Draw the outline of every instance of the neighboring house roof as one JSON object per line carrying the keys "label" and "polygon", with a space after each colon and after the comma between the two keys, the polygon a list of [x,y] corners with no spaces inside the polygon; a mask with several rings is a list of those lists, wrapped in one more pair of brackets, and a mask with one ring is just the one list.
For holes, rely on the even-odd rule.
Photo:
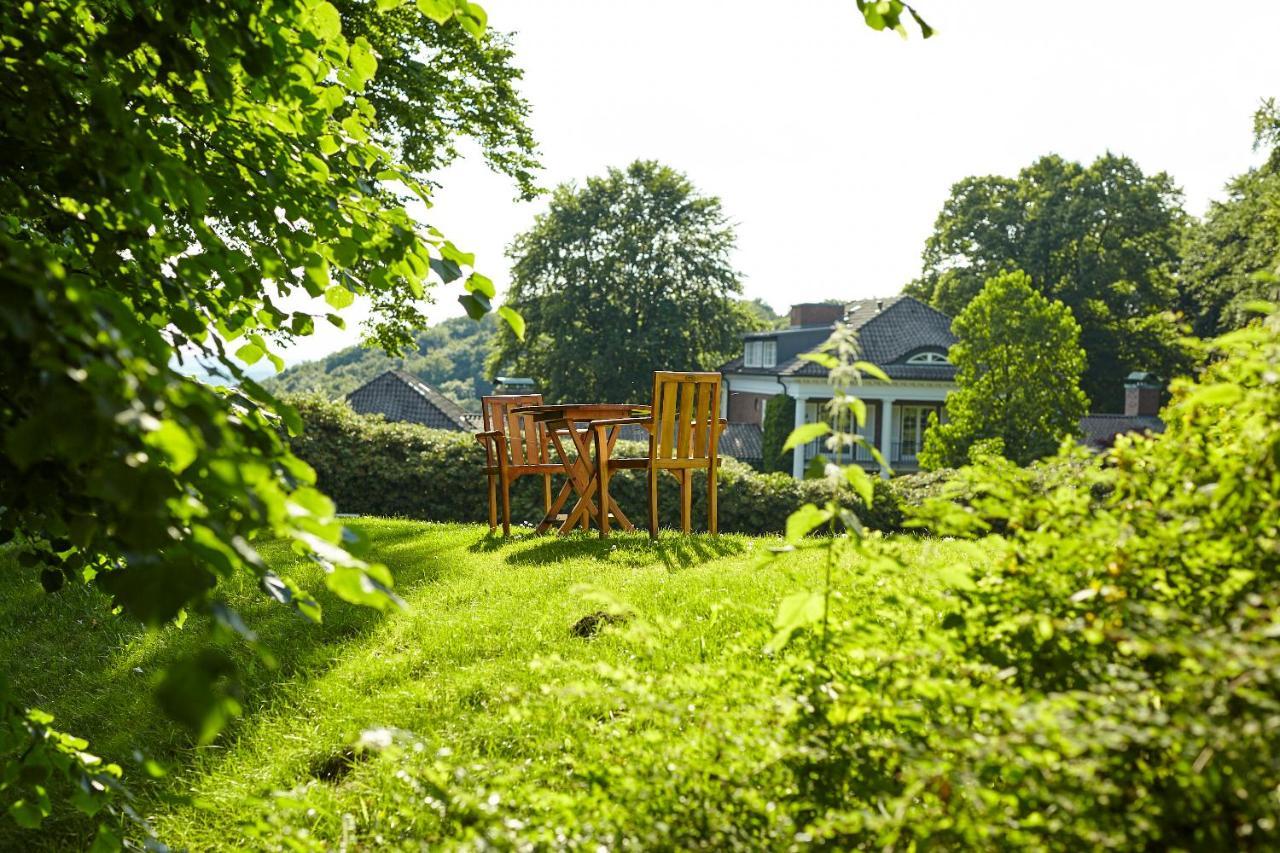
{"label": "neighboring house roof", "polygon": [[346,400],[356,412],[364,414],[382,414],[390,421],[412,422],[439,429],[467,432],[471,429],[462,408],[428,383],[411,374],[398,370],[388,370],[348,394]]}
{"label": "neighboring house roof", "polygon": [[1082,443],[1089,447],[1100,448],[1110,447],[1114,442],[1116,436],[1124,433],[1148,431],[1154,433],[1164,432],[1165,426],[1160,417],[1149,415],[1100,414],[1089,414],[1081,418]]}
{"label": "neighboring house roof", "polygon": [[[760,425],[747,423],[729,423],[720,436],[719,451],[722,456],[730,456],[741,461],[759,461],[763,459],[762,430]],[[619,439],[625,441],[648,442],[649,434],[641,425],[626,425],[621,428]]]}
{"label": "neighboring house roof", "polygon": [[[881,299],[864,300],[848,305],[844,322],[856,329],[860,347],[859,358],[878,365],[891,379],[954,382],[955,366],[948,364],[908,364],[907,360],[922,351],[946,351],[957,341],[951,331],[951,318],[911,296],[897,296]],[[834,330],[833,326],[805,327],[748,334],[745,339],[777,339],[776,365],[771,368],[744,368],[741,356],[722,366],[721,371],[726,373],[826,377],[829,371],[820,365],[800,358],[801,354],[813,351],[823,344]]]}

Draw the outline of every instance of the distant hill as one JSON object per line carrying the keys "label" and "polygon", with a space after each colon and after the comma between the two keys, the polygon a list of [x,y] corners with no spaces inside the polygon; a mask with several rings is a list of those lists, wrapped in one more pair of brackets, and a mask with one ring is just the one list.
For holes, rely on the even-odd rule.
{"label": "distant hill", "polygon": [[450,319],[421,331],[416,338],[416,349],[402,358],[390,358],[379,350],[355,346],[344,349],[318,360],[299,363],[262,383],[276,393],[316,392],[330,399],[341,397],[388,369],[404,370],[432,384],[468,411],[479,411],[479,396],[490,391],[491,385],[484,377],[484,365],[495,330],[494,316],[490,315],[478,322],[465,317]]}

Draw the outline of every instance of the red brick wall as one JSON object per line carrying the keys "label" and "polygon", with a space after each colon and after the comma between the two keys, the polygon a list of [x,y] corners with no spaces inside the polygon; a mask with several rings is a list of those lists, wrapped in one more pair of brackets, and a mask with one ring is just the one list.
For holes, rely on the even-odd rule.
{"label": "red brick wall", "polygon": [[727,420],[731,423],[739,423],[762,424],[763,408],[763,402],[769,399],[769,395],[756,394],[739,392],[730,392],[729,397]]}
{"label": "red brick wall", "polygon": [[826,325],[833,324],[843,318],[844,306],[840,304],[810,303],[803,303],[792,306],[790,313],[790,323],[792,327],[803,326]]}

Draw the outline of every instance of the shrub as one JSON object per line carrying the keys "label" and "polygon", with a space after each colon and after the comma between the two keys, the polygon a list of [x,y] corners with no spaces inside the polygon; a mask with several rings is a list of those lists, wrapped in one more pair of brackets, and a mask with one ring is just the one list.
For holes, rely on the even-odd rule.
{"label": "shrub", "polygon": [[1279,315],[1216,342],[1217,361],[1198,382],[1176,382],[1163,436],[1122,438],[1104,455],[1070,447],[1045,464],[1023,469],[997,458],[956,471],[943,488],[948,500],[930,500],[920,514],[939,533],[982,539],[995,559],[974,561],[972,570],[948,564],[934,567],[953,587],[943,596],[921,597],[918,623],[898,624],[841,609],[874,560],[893,562],[893,544],[828,541],[822,547],[854,549],[859,557],[825,589],[821,634],[806,635],[809,653],[790,660],[797,714],[787,759],[799,787],[790,804],[807,841],[836,848],[976,847],[986,849],[1274,849],[1280,842],[1280,646],[1280,379]]}
{"label": "shrub", "polygon": [[[316,470],[318,487],[333,499],[341,512],[437,521],[484,522],[487,518],[487,484],[483,472],[485,451],[470,433],[435,430],[414,424],[385,422],[381,417],[358,415],[343,403],[328,402],[314,395],[291,399],[303,418],[304,431],[292,439],[294,452]],[[719,527],[722,531],[758,534],[781,532],[788,514],[805,502],[824,502],[837,486],[826,480],[798,481],[783,473],[759,474],[739,461],[723,457],[718,476]],[[610,493],[638,527],[647,520],[645,472],[621,471],[610,478]],[[523,477],[512,486],[512,523],[534,523],[542,517],[541,477]],[[876,529],[896,530],[902,518],[895,496],[884,482],[877,479],[873,506],[858,511],[863,524]],[[660,487],[659,524],[671,528],[679,525],[678,487],[674,479],[663,476]],[[693,511],[695,529],[706,524],[705,472],[694,472]],[[616,454],[642,456],[648,449],[638,444],[619,443]],[[558,489],[564,478],[557,477],[553,488]]]}
{"label": "shrub", "polygon": [[762,470],[766,472],[792,472],[794,451],[782,449],[793,428],[796,402],[794,398],[786,395],[779,395],[770,398],[767,404],[762,429]]}

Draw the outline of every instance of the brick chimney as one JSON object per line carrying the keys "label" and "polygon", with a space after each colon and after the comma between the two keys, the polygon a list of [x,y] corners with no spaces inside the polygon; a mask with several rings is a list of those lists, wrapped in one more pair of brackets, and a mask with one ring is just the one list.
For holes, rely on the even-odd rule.
{"label": "brick chimney", "polygon": [[833,325],[843,318],[845,309],[844,304],[818,303],[800,303],[792,306],[790,310],[790,327]]}
{"label": "brick chimney", "polygon": [[1125,416],[1155,416],[1159,414],[1161,396],[1163,388],[1159,380],[1151,373],[1137,371],[1128,375],[1124,381],[1125,395]]}

